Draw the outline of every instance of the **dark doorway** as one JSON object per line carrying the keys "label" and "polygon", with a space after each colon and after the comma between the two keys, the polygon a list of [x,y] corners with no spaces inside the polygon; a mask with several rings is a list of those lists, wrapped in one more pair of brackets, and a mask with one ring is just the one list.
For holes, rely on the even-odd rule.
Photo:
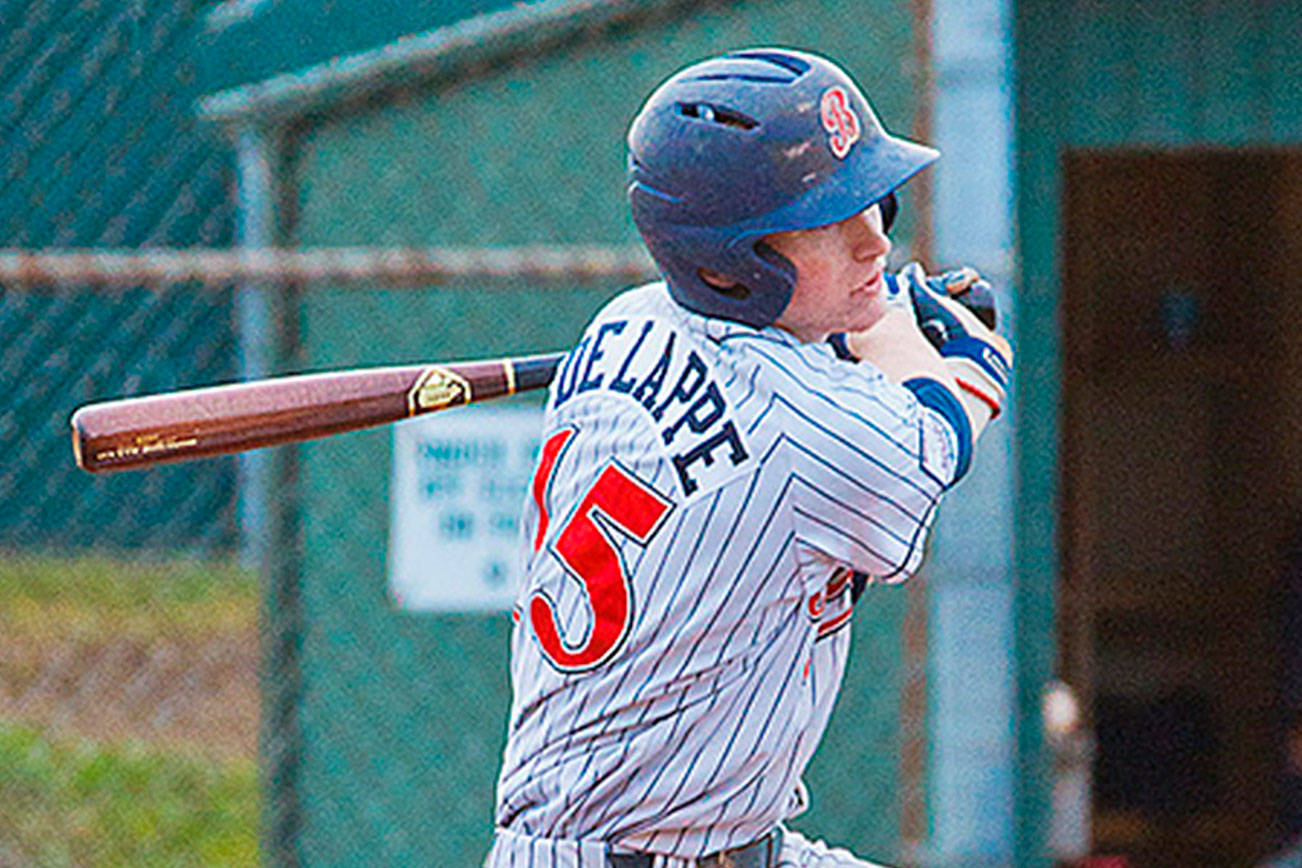
{"label": "dark doorway", "polygon": [[1302,151],[1077,151],[1065,157],[1063,293],[1063,574],[1060,639],[1063,676],[1082,693],[1096,738],[1092,831],[1096,852],[1128,854],[1134,866],[1250,866],[1280,843],[1287,811],[1284,760],[1286,646],[1302,637],[1285,635],[1281,602],[1286,595],[1287,543],[1302,525]]}

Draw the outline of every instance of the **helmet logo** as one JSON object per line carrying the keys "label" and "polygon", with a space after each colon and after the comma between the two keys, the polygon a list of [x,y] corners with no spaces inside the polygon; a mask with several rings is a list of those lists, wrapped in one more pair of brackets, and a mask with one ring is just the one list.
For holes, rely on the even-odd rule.
{"label": "helmet logo", "polygon": [[849,152],[853,144],[859,140],[861,131],[860,122],[852,107],[845,89],[839,86],[832,86],[824,92],[821,99],[820,112],[823,127],[828,134],[828,142],[833,155],[839,159],[844,159]]}

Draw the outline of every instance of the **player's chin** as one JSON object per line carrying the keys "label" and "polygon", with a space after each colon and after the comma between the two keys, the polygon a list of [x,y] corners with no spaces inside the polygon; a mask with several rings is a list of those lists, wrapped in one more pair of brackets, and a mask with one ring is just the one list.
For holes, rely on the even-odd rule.
{"label": "player's chin", "polygon": [[858,291],[851,294],[851,303],[848,307],[846,314],[847,326],[845,330],[852,332],[864,331],[876,324],[886,313],[887,307],[884,294]]}

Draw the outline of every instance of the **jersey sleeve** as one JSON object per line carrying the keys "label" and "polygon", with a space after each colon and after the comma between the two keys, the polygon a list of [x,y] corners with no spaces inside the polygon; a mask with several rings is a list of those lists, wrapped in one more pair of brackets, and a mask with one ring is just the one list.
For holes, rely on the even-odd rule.
{"label": "jersey sleeve", "polygon": [[[761,358],[771,388],[769,424],[781,425],[780,441],[790,469],[789,495],[797,544],[816,556],[844,564],[884,581],[903,580],[917,568],[938,500],[957,478],[965,458],[962,426],[930,395],[919,396],[917,382],[909,388],[891,382],[872,365],[836,359],[825,347],[772,345],[752,348]],[[965,446],[970,453],[971,437],[969,429]]]}

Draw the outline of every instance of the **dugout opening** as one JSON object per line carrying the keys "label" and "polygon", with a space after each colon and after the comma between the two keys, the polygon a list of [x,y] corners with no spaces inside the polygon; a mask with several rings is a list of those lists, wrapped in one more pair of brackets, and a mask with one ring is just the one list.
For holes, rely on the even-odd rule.
{"label": "dugout opening", "polygon": [[1134,867],[1255,865],[1302,822],[1302,768],[1289,770],[1285,744],[1289,709],[1302,710],[1301,555],[1294,539],[1302,535],[1302,257],[1302,150],[1201,150],[1075,150],[1064,157],[1062,337],[1061,521],[1063,558],[1059,596],[1060,675],[1078,692],[1094,742],[1090,836],[1094,854],[1126,854]]}

